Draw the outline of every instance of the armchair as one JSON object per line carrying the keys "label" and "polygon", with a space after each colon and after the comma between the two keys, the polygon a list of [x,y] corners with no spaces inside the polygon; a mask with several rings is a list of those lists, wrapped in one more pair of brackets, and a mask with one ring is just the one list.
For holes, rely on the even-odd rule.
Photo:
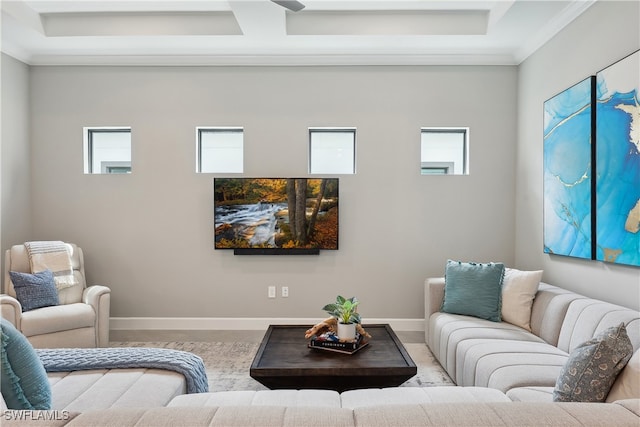
{"label": "armchair", "polygon": [[15,245],[6,251],[4,279],[5,294],[0,295],[0,314],[26,336],[35,348],[88,347],[108,347],[109,334],[110,292],[108,287],[97,285],[86,287],[83,253],[82,249],[71,243],[71,261],[73,272],[78,284],[58,290],[59,305],[39,308],[23,312],[8,271],[31,273],[29,256],[25,245]]}

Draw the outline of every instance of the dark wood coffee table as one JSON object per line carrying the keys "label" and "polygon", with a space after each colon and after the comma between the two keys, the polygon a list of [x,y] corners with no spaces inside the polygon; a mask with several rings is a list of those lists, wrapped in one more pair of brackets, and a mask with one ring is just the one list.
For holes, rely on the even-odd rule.
{"label": "dark wood coffee table", "polygon": [[304,338],[304,333],[312,325],[271,325],[267,330],[250,368],[250,376],[271,389],[328,389],[340,392],[351,389],[398,386],[415,375],[417,371],[417,367],[396,335],[387,323],[377,325],[362,325],[372,336],[368,345],[352,355],[308,348],[308,340]]}

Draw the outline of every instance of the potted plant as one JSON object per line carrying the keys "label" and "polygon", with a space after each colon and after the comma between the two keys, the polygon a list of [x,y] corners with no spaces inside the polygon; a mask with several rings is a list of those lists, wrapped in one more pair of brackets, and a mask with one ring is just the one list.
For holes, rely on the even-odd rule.
{"label": "potted plant", "polygon": [[356,325],[362,322],[360,316],[357,312],[357,307],[359,303],[355,296],[347,299],[339,295],[338,295],[335,303],[327,304],[322,309],[337,319],[337,335],[342,340],[353,340],[356,336]]}

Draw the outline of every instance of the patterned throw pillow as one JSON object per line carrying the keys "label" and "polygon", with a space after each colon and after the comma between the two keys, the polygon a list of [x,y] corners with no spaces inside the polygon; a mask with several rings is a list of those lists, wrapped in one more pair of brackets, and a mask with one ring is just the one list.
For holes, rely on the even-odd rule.
{"label": "patterned throw pillow", "polygon": [[624,323],[607,329],[598,335],[575,348],[571,353],[558,378],[553,393],[553,400],[559,402],[604,402],[617,376],[632,356],[633,347],[627,333]]}
{"label": "patterned throw pillow", "polygon": [[51,270],[46,270],[33,274],[10,271],[10,277],[13,284],[16,296],[22,307],[22,311],[24,312],[38,308],[59,305],[59,300],[53,274]]}
{"label": "patterned throw pillow", "polygon": [[448,260],[445,271],[445,293],[441,311],[447,313],[468,315],[497,322],[501,321],[501,295],[505,267],[502,263],[471,263]]}

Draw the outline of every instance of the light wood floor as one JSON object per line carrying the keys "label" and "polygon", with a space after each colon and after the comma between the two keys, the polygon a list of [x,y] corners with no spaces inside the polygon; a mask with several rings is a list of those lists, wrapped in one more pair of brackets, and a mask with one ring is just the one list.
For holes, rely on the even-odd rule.
{"label": "light wood floor", "polygon": [[[156,330],[110,330],[110,341],[121,341],[158,342],[226,342],[238,341],[245,342],[261,342],[265,332],[261,330]],[[425,339],[424,332],[418,331],[395,331],[398,336],[403,343],[424,343]]]}

